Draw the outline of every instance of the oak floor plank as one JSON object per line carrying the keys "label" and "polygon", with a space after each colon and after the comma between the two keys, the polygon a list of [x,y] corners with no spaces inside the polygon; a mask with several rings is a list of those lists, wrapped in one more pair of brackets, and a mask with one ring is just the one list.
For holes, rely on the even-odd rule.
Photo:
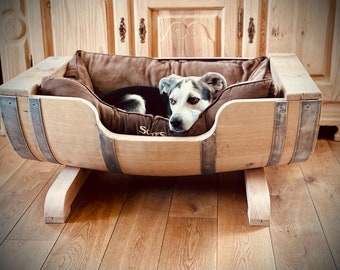
{"label": "oak floor plank", "polygon": [[177,178],[171,206],[170,211],[170,217],[216,218],[217,218],[217,175],[210,176],[197,176],[185,177]]}
{"label": "oak floor plank", "polygon": [[151,270],[157,268],[166,225],[169,213],[171,198],[173,190],[173,180],[165,178],[141,177],[135,177],[131,182],[127,200],[111,239],[101,265],[100,269],[144,269]]}
{"label": "oak floor plank", "polygon": [[336,158],[340,165],[340,142],[332,141],[327,141],[334,154]]}
{"label": "oak floor plank", "polygon": [[0,189],[0,243],[2,243],[13,227],[28,208],[36,197],[44,187],[48,181],[53,176],[59,165],[28,160],[10,177],[10,178]]}
{"label": "oak floor plank", "polygon": [[[22,165],[25,161],[25,159],[23,159],[14,151],[10,145],[6,142],[7,143],[4,147],[0,149],[0,187],[4,185],[7,181]],[[7,139],[4,137],[0,137],[0,138],[4,138]]]}
{"label": "oak floor plank", "polygon": [[268,227],[263,227],[249,226],[247,211],[247,203],[244,179],[244,173],[241,171],[237,172],[220,173],[219,179],[218,216],[218,265],[217,269],[275,269],[275,264],[272,247],[270,233]]}
{"label": "oak floor plank", "polygon": [[54,242],[52,241],[26,240],[8,240],[6,239],[0,247],[0,269],[5,270],[36,270],[40,268],[47,256]]}
{"label": "oak floor plank", "polygon": [[[43,211],[44,195],[60,169],[59,165],[22,160],[13,150],[9,151],[23,162],[13,171],[9,166],[1,166],[1,162],[7,162],[8,154],[1,156],[0,161],[0,173],[9,175],[0,188],[0,269],[47,269],[51,268],[94,269],[154,269],[171,268],[170,264],[186,268],[209,264],[214,269],[340,269],[339,264],[339,198],[340,143],[319,139],[313,156],[306,163],[266,168],[266,172],[271,196],[271,228],[249,227],[247,217],[247,205],[243,172],[232,172],[220,174],[217,181],[210,186],[207,182],[209,178],[202,177],[158,178],[119,176],[103,172],[96,172],[90,176],[74,203],[70,218],[65,225],[44,224]],[[11,149],[5,137],[0,137],[0,154],[7,147]],[[214,192],[217,192],[217,210],[213,211],[215,202]],[[209,214],[205,207],[215,213]],[[205,257],[196,257],[203,252]],[[180,247],[182,251],[177,250],[173,247]],[[168,254],[180,254],[172,256]]]}
{"label": "oak floor plank", "polygon": [[4,147],[9,144],[7,137],[8,136],[4,136],[0,135],[0,150]]}
{"label": "oak floor plank", "polygon": [[335,269],[334,262],[321,226],[312,201],[305,183],[302,173],[298,164],[290,164],[281,166],[265,168],[271,196],[271,203],[272,207],[271,214],[271,224],[270,229],[274,253],[277,269]]}
{"label": "oak floor plank", "polygon": [[126,196],[127,176],[113,174],[106,172],[95,172],[87,178],[83,187],[74,202],[75,206],[69,219],[55,245],[46,260],[42,268],[43,269],[98,269],[107,246],[120,214]]}
{"label": "oak floor plank", "polygon": [[167,270],[174,269],[172,270],[183,269],[216,269],[217,243],[217,218],[184,218],[170,217],[167,226],[158,269]]}
{"label": "oak floor plank", "polygon": [[46,224],[44,217],[44,204],[46,195],[50,187],[58,176],[63,167],[64,166],[59,166],[47,184],[44,188],[39,194],[29,208],[20,219],[6,239],[13,240],[21,240],[44,241],[50,241],[52,244],[56,241],[65,225],[63,224]]}
{"label": "oak floor plank", "polygon": [[333,257],[338,269],[340,268],[340,168],[339,163],[328,143],[324,140],[318,140],[316,147],[316,152],[308,161],[301,164],[300,166],[304,175],[306,183],[310,193],[324,232],[333,255]]}

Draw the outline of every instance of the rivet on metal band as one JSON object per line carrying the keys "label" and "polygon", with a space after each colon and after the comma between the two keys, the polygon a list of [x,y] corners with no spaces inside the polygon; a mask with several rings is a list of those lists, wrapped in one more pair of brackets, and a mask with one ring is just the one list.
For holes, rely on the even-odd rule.
{"label": "rivet on metal band", "polygon": [[13,148],[22,158],[36,160],[35,156],[32,153],[28,146],[22,130],[18,113],[17,99],[13,96],[0,96],[1,113],[3,121],[9,141],[10,141]]}
{"label": "rivet on metal band", "polygon": [[297,138],[293,155],[290,163],[302,162],[307,160],[313,151],[316,143],[318,133],[319,123],[321,108],[321,100],[301,100],[300,107],[300,111],[299,124]]}
{"label": "rivet on metal band", "polygon": [[53,163],[58,163],[53,154],[48,144],[42,119],[42,116],[40,102],[40,98],[38,97],[29,97],[29,101],[30,113],[34,131],[36,140],[39,147],[46,160]]}

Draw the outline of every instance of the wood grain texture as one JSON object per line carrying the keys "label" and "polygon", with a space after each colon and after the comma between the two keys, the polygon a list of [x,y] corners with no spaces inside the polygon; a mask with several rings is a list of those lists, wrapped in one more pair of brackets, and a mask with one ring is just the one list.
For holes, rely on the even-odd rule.
{"label": "wood grain texture", "polygon": [[[169,1],[153,1],[138,0],[133,2],[133,11],[134,18],[133,23],[134,29],[133,38],[135,46],[134,50],[136,55],[141,56],[194,56],[198,57],[217,56],[238,56],[241,52],[239,48],[241,41],[237,36],[237,21],[239,1],[229,1],[219,0],[209,1],[205,0],[191,1],[183,1],[179,0]],[[145,18],[146,32],[146,38],[145,43],[140,43],[139,31],[140,19]],[[169,30],[177,19],[178,23],[173,28],[174,35],[168,35]],[[196,34],[190,40],[191,34]],[[195,14],[195,17],[189,16],[191,14]],[[193,25],[194,20],[197,24]],[[188,31],[188,35],[184,34]],[[177,17],[179,13],[181,16]]]}
{"label": "wood grain texture", "polygon": [[27,45],[28,29],[25,16],[24,6],[22,1],[18,0],[13,1],[9,0],[0,1],[0,22],[1,36],[0,49],[3,81],[5,82],[11,79],[27,69],[28,68],[27,64],[29,57],[27,50]]}
{"label": "wood grain texture", "polygon": [[169,216],[172,217],[204,218],[217,218],[217,178],[216,174],[211,176],[197,176],[182,178],[177,181],[176,180],[176,184],[172,200]]}
{"label": "wood grain texture", "polygon": [[36,161],[27,160],[10,178],[0,189],[0,241],[1,244],[16,223],[17,223],[21,216],[28,208],[39,193],[44,187],[59,165],[48,163],[39,163]]}
{"label": "wood grain texture", "polygon": [[27,240],[5,240],[3,244],[0,247],[0,268],[4,270],[15,269],[35,270],[40,268],[48,254],[54,243],[53,241]]}
{"label": "wood grain texture", "polygon": [[328,141],[328,143],[332,151],[339,163],[340,163],[340,143],[338,142],[332,141]]}
{"label": "wood grain texture", "polygon": [[132,136],[128,137],[124,136],[119,136],[115,142],[115,147],[120,165],[123,172],[128,174],[141,175],[172,176],[189,175],[200,174],[201,170],[200,145],[198,137],[189,137],[181,139],[177,137],[166,137],[162,138],[139,136]]}
{"label": "wood grain texture", "polygon": [[[12,147],[6,142],[6,145],[1,149],[0,154],[0,187],[2,187],[6,182],[20,167],[25,161],[25,160],[20,157],[17,153],[13,151]],[[4,138],[7,140],[7,138],[3,137]]]}
{"label": "wood grain texture", "polygon": [[[0,136],[0,150],[1,152],[2,148],[6,147],[8,144],[8,140],[6,136],[4,135],[2,136]],[[0,112],[1,114],[1,110]]]}
{"label": "wood grain texture", "polygon": [[170,217],[168,221],[160,258],[158,269],[216,269],[217,226],[217,220],[209,218],[178,218]]}
{"label": "wood grain texture", "polygon": [[[133,55],[132,51],[133,47],[132,31],[134,25],[132,19],[133,14],[131,14],[130,9],[131,1],[113,1],[113,7],[114,31],[115,53],[122,55]],[[121,18],[124,18],[124,22],[126,27],[125,39],[124,43],[121,39],[119,28],[120,26]]]}
{"label": "wood grain texture", "polygon": [[107,12],[107,8],[106,1],[94,1],[96,0],[87,1],[85,5],[83,1],[56,1],[51,1],[51,14],[54,49],[54,54],[60,56],[68,56],[73,55],[76,50],[80,49],[97,52],[108,53],[110,48],[109,44],[108,35],[110,33],[113,38],[113,28],[109,29],[108,26],[112,24],[113,18],[108,16],[108,15],[112,16],[112,12]]}
{"label": "wood grain texture", "polygon": [[66,222],[71,210],[71,206],[74,200],[84,183],[86,178],[90,171],[85,169],[77,168],[73,167],[65,166],[60,173],[52,185],[47,193],[44,206],[44,214],[46,223],[62,223]]}
{"label": "wood grain texture", "polygon": [[338,225],[340,222],[340,184],[338,180],[340,177],[340,168],[338,166],[339,162],[326,141],[324,140],[319,140],[317,144],[316,154],[313,155],[308,162],[300,164],[301,169],[310,194],[313,199],[314,205],[318,214],[319,219],[328,242],[329,246],[332,251],[337,268],[340,268],[340,228]]}
{"label": "wood grain texture", "polygon": [[300,269],[304,268],[307,269],[313,268],[318,269],[335,269],[335,265],[326,239],[323,233],[323,229],[319,223],[317,214],[304,181],[304,177],[298,165],[292,165],[287,166],[273,167],[265,169],[271,195],[272,210],[271,215],[271,225],[270,229],[273,246],[273,251],[276,259],[277,269],[285,269],[289,268]]}
{"label": "wood grain texture", "polygon": [[[333,6],[334,1],[317,1],[319,0],[307,1],[280,0],[278,1],[268,1],[268,8],[267,41],[267,53],[278,52],[291,52],[297,54],[310,74],[327,76],[330,64],[330,48],[332,48],[331,38],[333,31],[333,21],[335,9]],[[288,14],[291,19],[287,19]],[[314,60],[319,58],[319,62]]]}
{"label": "wood grain texture", "polygon": [[[141,177],[137,177],[132,180],[133,184],[127,197],[127,202],[124,206],[118,223],[108,245],[105,255],[103,258],[100,269],[157,269],[159,255],[162,245],[170,204],[173,187],[171,179],[149,179]],[[156,181],[163,181],[160,185]]]}
{"label": "wood grain texture", "polygon": [[248,212],[249,225],[264,226],[270,226],[270,196],[266,177],[264,172],[264,168],[258,168],[256,169],[245,170],[246,194],[247,196]]}
{"label": "wood grain texture", "polygon": [[52,224],[46,225],[44,218],[44,204],[47,192],[58,176],[63,167],[64,166],[59,166],[44,188],[43,189],[32,203],[28,210],[24,213],[18,222],[15,227],[10,233],[7,238],[7,240],[40,241],[45,241],[53,243],[57,240],[64,227],[64,224]]}
{"label": "wood grain texture", "polygon": [[27,28],[34,31],[28,31],[28,37],[30,65],[34,65],[44,60],[47,57],[52,55],[50,54],[45,54],[45,46],[46,38],[44,41],[44,33],[50,29],[44,29],[42,22],[43,21],[41,9],[42,9],[44,5],[42,5],[42,0],[31,0],[25,4],[25,12],[27,24]]}
{"label": "wood grain texture", "polygon": [[71,59],[70,55],[65,57],[50,57],[39,63],[33,67],[29,69],[24,71],[11,80],[5,82],[4,84],[0,85],[0,95],[6,95],[29,96],[29,95],[36,94],[38,86],[41,84],[41,81],[44,76],[60,76],[64,74],[66,69],[67,62]]}
{"label": "wood grain texture", "polygon": [[[79,194],[77,204],[70,218],[56,244],[53,248],[43,266],[43,269],[50,269],[54,267],[62,269],[98,269],[116,223],[125,199],[126,184],[125,177],[102,172],[98,172],[89,176],[86,183],[83,188],[84,191]],[[111,180],[114,176],[114,181]]]}
{"label": "wood grain texture", "polygon": [[295,54],[279,54],[274,53],[270,54],[269,53],[271,72],[274,80],[278,87],[282,89],[284,93],[285,98],[288,100],[313,99],[321,99],[322,95],[320,90],[307,72],[302,64]]}
{"label": "wood grain texture", "polygon": [[89,168],[106,171],[107,170],[101,153],[99,134],[95,123],[100,122],[98,118],[98,113],[92,104],[85,100],[77,98],[65,98],[45,97],[41,99],[41,107],[44,112],[43,118],[46,137],[55,158],[62,164],[74,167]]}
{"label": "wood grain texture", "polygon": [[[259,56],[260,48],[260,42],[262,34],[260,30],[261,26],[261,0],[251,1],[246,0],[244,3],[243,23],[244,25],[243,29],[242,48],[242,56],[252,58],[250,57],[255,57]],[[249,23],[251,18],[253,18],[253,22],[255,27],[255,31],[252,43],[249,42],[248,31]]]}
{"label": "wood grain texture", "polygon": [[157,14],[157,29],[159,33],[157,43],[158,50],[155,54],[159,57],[216,57],[221,56],[221,36],[219,32],[221,28],[221,10],[183,10],[179,11],[169,10],[160,10]]}
{"label": "wood grain texture", "polygon": [[275,262],[273,253],[269,228],[262,228],[249,226],[247,216],[247,203],[245,191],[244,176],[243,172],[230,172],[219,175],[219,193],[218,216],[218,262],[217,269],[275,269]]}
{"label": "wood grain texture", "polygon": [[[274,122],[274,101],[266,99],[255,99],[253,100],[234,100],[225,104],[219,112],[216,127],[216,172],[222,172],[262,167],[268,163],[271,147]],[[244,132],[246,126],[247,132]]]}
{"label": "wood grain texture", "polygon": [[[186,183],[190,183],[193,178],[183,177],[175,178],[122,176],[110,173],[96,172],[90,176],[77,197],[72,215],[67,224],[45,224],[43,217],[43,204],[46,193],[61,167],[59,164],[51,177],[48,173],[31,173],[45,167],[46,171],[51,171],[50,164],[30,161],[30,166],[25,164],[19,168],[0,190],[0,232],[7,231],[6,235],[0,245],[0,270],[54,268],[69,269],[127,269],[176,269],[200,266],[204,269],[333,269],[338,268],[338,229],[340,225],[338,219],[338,187],[340,179],[337,174],[340,167],[340,143],[320,140],[311,159],[304,163],[285,166],[278,166],[266,169],[272,202],[272,219],[270,228],[249,227],[247,216],[247,204],[243,172],[237,171],[217,175],[219,184],[216,190],[214,181],[212,188],[206,182],[192,186],[192,191]],[[206,218],[170,217],[171,204],[180,199],[185,202],[184,186],[191,202],[202,201],[210,202],[213,192],[217,192],[217,218]],[[180,197],[172,193],[177,181],[180,185],[176,188],[182,192]],[[198,190],[199,196],[190,197]],[[186,207],[182,213],[187,215]],[[39,182],[39,189],[34,187]]]}

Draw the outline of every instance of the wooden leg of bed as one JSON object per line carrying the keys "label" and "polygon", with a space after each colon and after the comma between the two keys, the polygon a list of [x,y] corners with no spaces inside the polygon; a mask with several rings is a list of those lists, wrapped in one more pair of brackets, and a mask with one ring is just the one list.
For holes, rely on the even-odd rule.
{"label": "wooden leg of bed", "polygon": [[70,213],[71,209],[71,205],[78,192],[82,186],[86,177],[89,175],[90,170],[66,166],[67,167],[63,168],[59,175],[48,191],[46,196],[44,208],[45,223],[64,223]]}
{"label": "wooden leg of bed", "polygon": [[258,168],[254,169],[245,170],[246,192],[247,196],[248,208],[248,217],[250,225],[261,226],[270,226],[270,198],[269,189],[267,183],[266,176],[265,178],[264,168]]}

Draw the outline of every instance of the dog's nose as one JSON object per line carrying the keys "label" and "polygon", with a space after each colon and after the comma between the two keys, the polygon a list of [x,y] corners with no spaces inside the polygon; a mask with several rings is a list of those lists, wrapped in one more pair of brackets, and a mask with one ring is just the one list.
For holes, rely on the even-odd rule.
{"label": "dog's nose", "polygon": [[175,116],[171,118],[170,121],[171,126],[176,129],[181,129],[182,125],[182,117],[178,116]]}

